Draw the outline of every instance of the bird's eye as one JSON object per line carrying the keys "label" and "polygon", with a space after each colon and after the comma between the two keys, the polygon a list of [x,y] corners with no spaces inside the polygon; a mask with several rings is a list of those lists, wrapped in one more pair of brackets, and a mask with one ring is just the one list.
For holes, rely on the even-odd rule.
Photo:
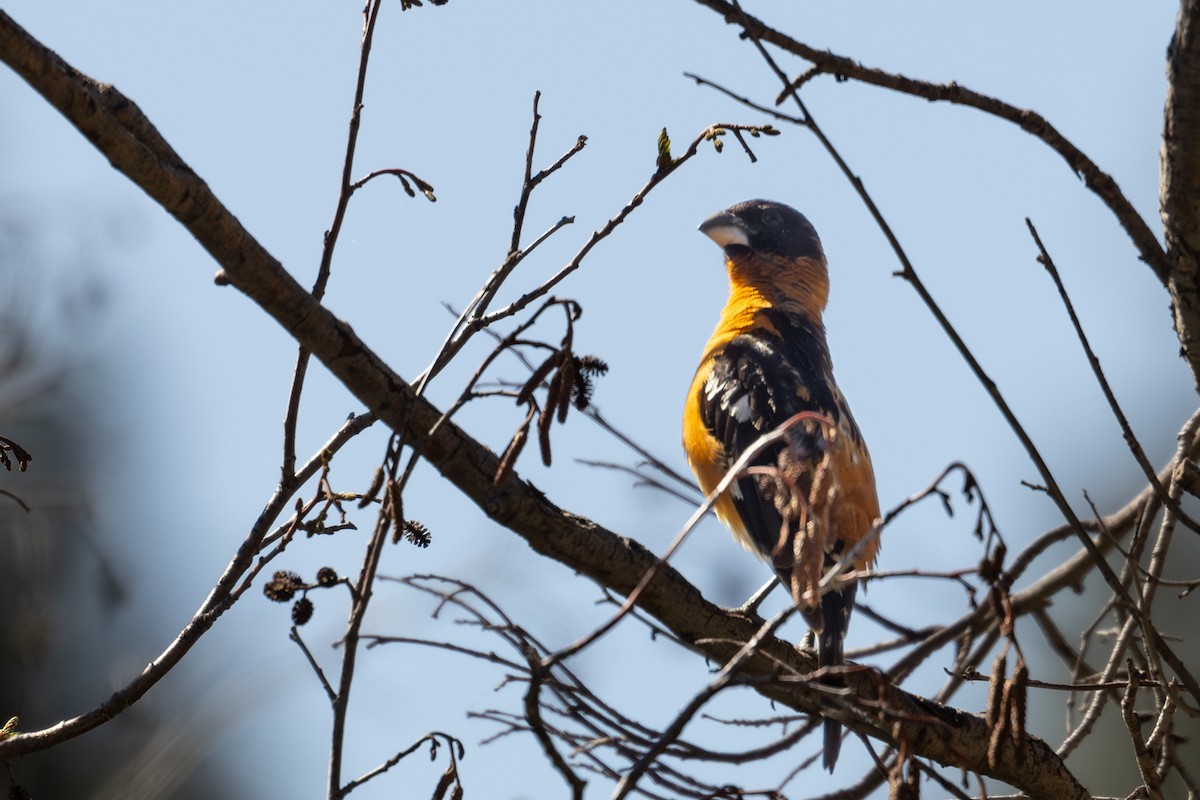
{"label": "bird's eye", "polygon": [[781,221],[781,216],[777,210],[773,209],[767,209],[763,215],[763,222],[770,226],[778,225]]}

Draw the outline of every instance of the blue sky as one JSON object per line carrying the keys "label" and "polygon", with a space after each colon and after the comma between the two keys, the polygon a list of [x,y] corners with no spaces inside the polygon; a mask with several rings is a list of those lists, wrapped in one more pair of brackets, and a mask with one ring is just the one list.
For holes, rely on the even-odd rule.
{"label": "blue sky", "polygon": [[[657,132],[667,126],[678,152],[711,122],[763,123],[765,118],[681,77],[688,70],[769,103],[779,88],[753,49],[709,11],[690,3],[452,3],[403,13],[391,2],[379,20],[355,174],[402,166],[435,185],[438,203],[408,198],[390,181],[376,181],[354,199],[326,302],[405,377],[426,365],[451,321],[441,304],[463,305],[506,253],[536,90],[543,92],[537,165],[549,164],[585,133],[589,146],[533,196],[527,238],[568,214],[577,219],[520,267],[502,301],[552,274],[653,172]],[[97,504],[98,524],[115,530],[136,590],[95,689],[96,700],[165,646],[196,608],[269,494],[278,473],[279,436],[294,350],[291,341],[241,295],[211,283],[216,266],[185,232],[105,163],[80,135],[9,72],[0,71],[0,205],[24,212],[52,243],[83,238],[82,258],[63,257],[48,281],[99,280],[109,291],[109,314],[78,347],[113,377],[97,437],[121,456]],[[1194,400],[1162,290],[1111,217],[1055,154],[1012,126],[980,114],[822,77],[805,90],[809,108],[873,194],[926,283],[1013,405],[1079,510],[1084,488],[1109,512],[1127,500],[1139,474],[1095,385],[1023,224],[1032,217],[1058,266],[1114,388],[1153,461],[1163,463]],[[884,508],[921,488],[952,459],[974,468],[1013,550],[1057,521],[1048,499],[1019,485],[1038,476],[994,408],[910,288],[891,275],[898,265],[851,188],[806,131],[785,127],[782,137],[754,141],[755,165],[730,141],[724,153],[704,152],[664,184],[558,291],[584,305],[576,345],[611,364],[594,397],[607,418],[677,469],[685,469],[677,435],[682,396],[724,296],[720,252],[694,228],[708,214],[751,196],[787,201],[810,217],[824,240],[833,279],[827,325],[839,381],[872,448]],[[361,11],[355,3],[98,3],[10,0],[4,10],[76,67],[130,96],[233,212],[303,284],[311,282],[334,205],[358,52]],[[804,42],[917,78],[957,82],[1043,114],[1115,179],[1155,231],[1165,48],[1175,20],[1172,3],[892,3],[753,5],[750,9]],[[318,687],[286,635],[286,611],[253,595],[233,610],[148,702],[177,691],[256,698],[215,738],[216,758],[236,759],[251,796],[315,796],[323,783],[328,716]],[[425,651],[372,650],[359,677],[348,774],[364,770],[432,727],[458,732],[471,748],[463,767],[466,790],[495,797],[562,796],[531,740],[476,745],[496,728],[464,717],[464,710],[515,706],[516,694],[491,692],[500,675]],[[385,573],[442,572],[472,579],[551,644],[572,641],[598,619],[594,588],[555,565],[545,565],[423,469],[405,510],[434,529],[433,548],[390,552]],[[689,515],[688,507],[573,459],[637,460],[580,416],[556,433],[554,468],[544,470],[531,452],[517,466],[556,502],[661,551]],[[626,695],[649,722],[661,721],[706,680],[702,666],[631,629],[583,670],[610,689],[647,677],[647,692]],[[947,521],[931,506],[888,531],[880,567],[954,568],[974,561],[968,514]],[[721,602],[737,604],[766,578],[710,519],[678,557],[678,567]],[[319,368],[312,377],[300,432],[301,455],[314,450],[357,404]],[[310,574],[324,563],[352,573],[365,533],[299,544],[278,565]],[[425,601],[397,590],[381,594],[369,629],[436,636]],[[476,437],[501,450],[522,417],[507,401],[473,406],[460,421]],[[879,586],[866,599],[882,608],[906,603],[915,620],[934,619],[951,595],[899,583]],[[374,431],[339,458],[340,489],[364,489],[383,449],[383,431]],[[306,635],[328,661],[345,608],[325,599]],[[486,351],[480,342],[430,388],[435,402],[451,399]],[[397,786],[431,784],[439,766],[423,764],[360,794],[393,797]],[[850,745],[838,776],[853,776],[865,757]],[[849,645],[872,642],[875,630],[858,620]],[[1046,718],[1046,735],[1061,735],[1061,721]],[[511,361],[495,377],[520,378]],[[428,669],[419,683],[396,677]]]}

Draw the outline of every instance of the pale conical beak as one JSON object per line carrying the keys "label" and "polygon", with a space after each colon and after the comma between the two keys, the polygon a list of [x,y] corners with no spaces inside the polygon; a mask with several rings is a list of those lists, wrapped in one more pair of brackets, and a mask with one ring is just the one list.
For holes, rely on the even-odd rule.
{"label": "pale conical beak", "polygon": [[726,248],[733,246],[749,247],[750,243],[743,221],[726,210],[718,213],[701,223],[698,230],[706,235],[721,247]]}

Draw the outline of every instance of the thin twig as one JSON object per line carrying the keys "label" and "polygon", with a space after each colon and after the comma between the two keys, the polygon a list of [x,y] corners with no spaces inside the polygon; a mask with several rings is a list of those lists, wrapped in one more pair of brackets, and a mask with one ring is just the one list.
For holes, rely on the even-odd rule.
{"label": "thin twig", "polygon": [[[751,40],[772,44],[821,68],[822,73],[878,86],[931,101],[941,101],[973,108],[1011,123],[1037,138],[1063,158],[1085,185],[1103,201],[1129,236],[1141,257],[1165,287],[1170,270],[1170,261],[1159,239],[1121,191],[1116,182],[1044,118],[1031,110],[1019,108],[956,83],[938,84],[914,79],[866,66],[851,58],[804,44],[771,27],[728,0],[695,0],[700,4],[722,15],[728,23],[740,25]],[[781,97],[796,96],[791,81],[784,76]]]}
{"label": "thin twig", "polygon": [[696,155],[701,144],[706,141],[713,141],[722,133],[729,131],[744,131],[756,135],[762,134],[773,135],[778,132],[769,126],[764,126],[718,123],[710,126],[693,140],[685,152],[677,158],[660,159],[658,167],[647,182],[620,211],[594,232],[566,265],[539,286],[523,295],[507,306],[492,313],[473,318],[469,329],[481,329],[501,319],[514,315],[548,293],[563,280],[578,268],[594,247],[609,236],[637,208],[642,204],[650,193],[677,169]]}
{"label": "thin twig", "polygon": [[637,479],[635,486],[650,487],[676,498],[689,505],[693,505],[697,501],[691,494],[677,489],[662,482],[653,477],[642,472],[639,468],[619,463],[580,458],[575,460],[577,464],[624,473]]}
{"label": "thin twig", "polygon": [[[353,105],[349,124],[338,198],[330,228],[326,231],[318,271],[311,292],[318,301],[322,299],[331,273],[332,259],[353,191],[351,177],[361,119],[367,71],[376,21],[382,3],[377,0],[367,0],[363,12],[364,21]],[[295,441],[300,401],[311,355],[302,345],[298,351],[285,417],[282,474],[285,481],[291,480],[296,458]]]}
{"label": "thin twig", "polygon": [[1173,502],[1167,495],[1167,491],[1158,479],[1154,468],[1133,431],[1128,419],[1121,408],[1084,331],[1060,274],[1031,219],[1027,217],[1025,222],[1039,252],[1037,260],[1045,269],[1053,281],[1095,377],[1122,432],[1123,438],[1146,478],[1154,488],[1159,501],[1166,504],[1184,525],[1200,533],[1200,524],[1184,512],[1177,502]]}
{"label": "thin twig", "polygon": [[453,765],[462,754],[464,747],[459,739],[437,730],[424,735],[409,747],[393,756],[383,763],[359,777],[348,782],[343,789],[343,795],[348,794],[355,789],[387,771],[406,757],[414,753],[426,742],[430,742],[435,753],[438,739],[445,740],[450,759]]}
{"label": "thin twig", "polygon": [[796,611],[795,606],[788,606],[762,625],[759,630],[723,667],[719,674],[680,711],[654,744],[629,770],[622,778],[613,793],[612,800],[622,800],[635,790],[637,783],[650,766],[666,748],[682,734],[683,729],[703,706],[724,689],[734,683],[737,670],[744,661],[756,652],[760,643],[772,635],[777,628]]}
{"label": "thin twig", "polygon": [[1154,765],[1154,761],[1148,750],[1140,729],[1140,724],[1135,710],[1137,682],[1133,677],[1134,673],[1132,662],[1128,662],[1128,672],[1130,676],[1121,704],[1122,718],[1125,723],[1127,732],[1134,749],[1135,761],[1147,792],[1149,800],[1162,800],[1162,789]]}
{"label": "thin twig", "polygon": [[[1077,727],[1071,731],[1056,751],[1060,757],[1065,758],[1078,747],[1089,734],[1098,720],[1109,697],[1108,693],[1101,692],[1094,695]],[[1132,617],[1124,625],[1114,644],[1104,669],[1100,675],[1099,681],[1106,683],[1112,680],[1117,673],[1124,657],[1124,653],[1136,628]]]}
{"label": "thin twig", "polygon": [[528,204],[534,190],[541,182],[564,166],[569,159],[581,152],[586,145],[587,137],[580,134],[575,144],[551,166],[534,174],[533,163],[541,117],[538,109],[541,95],[540,91],[535,93],[533,104],[533,117],[526,154],[524,175],[518,201],[514,209],[514,220],[512,236],[504,261],[492,273],[458,316],[429,366],[417,378],[416,385],[419,395],[423,393],[429,381],[441,371],[478,331],[487,327],[477,325],[478,319],[486,312],[495,296],[516,267],[541,244],[559,230],[575,221],[574,216],[565,216],[524,249],[520,245]]}
{"label": "thin twig", "polygon": [[299,634],[298,628],[294,625],[290,628],[289,639],[295,643],[299,647],[325,691],[331,703],[336,703],[336,694],[327,679],[321,667]]}
{"label": "thin twig", "polygon": [[583,413],[603,429],[635,452],[657,471],[670,479],[684,490],[688,497],[688,502],[695,502],[699,497],[699,491],[693,481],[670,467],[663,461],[655,456],[624,433],[603,417],[598,407],[590,405]]}

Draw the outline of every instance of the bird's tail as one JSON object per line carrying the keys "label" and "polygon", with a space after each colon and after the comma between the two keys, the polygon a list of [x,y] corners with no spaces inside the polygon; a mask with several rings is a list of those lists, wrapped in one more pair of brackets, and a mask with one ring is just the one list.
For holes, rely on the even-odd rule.
{"label": "bird's tail", "polygon": [[[793,598],[806,622],[817,638],[819,667],[836,674],[828,674],[821,679],[823,685],[840,688],[845,686],[845,681],[838,668],[844,665],[844,642],[857,593],[857,583],[851,583],[843,588],[827,591],[821,596],[819,608],[804,603],[804,596],[793,587]],[[841,745],[841,723],[826,716],[823,723],[823,766],[832,773],[837,761]],[[777,561],[775,565],[780,574],[784,574]],[[831,566],[827,559],[826,568]]]}
{"label": "bird's tail", "polygon": [[[827,624],[825,630],[818,636],[818,653],[821,667],[835,667],[844,664],[843,651],[844,628],[838,629]],[[841,745],[841,724],[835,720],[826,717],[823,723],[823,765],[826,770],[832,772],[837,761]],[[839,677],[828,676],[822,681],[829,685],[842,686],[845,682]]]}
{"label": "bird's tail", "polygon": [[[830,591],[823,595],[821,611],[823,625],[818,636],[818,649],[819,663],[822,668],[838,668],[844,664],[843,646],[857,592],[857,584],[851,584],[843,589]],[[841,743],[841,725],[836,721],[825,717],[824,726],[823,766],[832,773],[839,754]],[[833,675],[825,678],[823,682],[831,686],[843,687],[845,683],[841,675]]]}

